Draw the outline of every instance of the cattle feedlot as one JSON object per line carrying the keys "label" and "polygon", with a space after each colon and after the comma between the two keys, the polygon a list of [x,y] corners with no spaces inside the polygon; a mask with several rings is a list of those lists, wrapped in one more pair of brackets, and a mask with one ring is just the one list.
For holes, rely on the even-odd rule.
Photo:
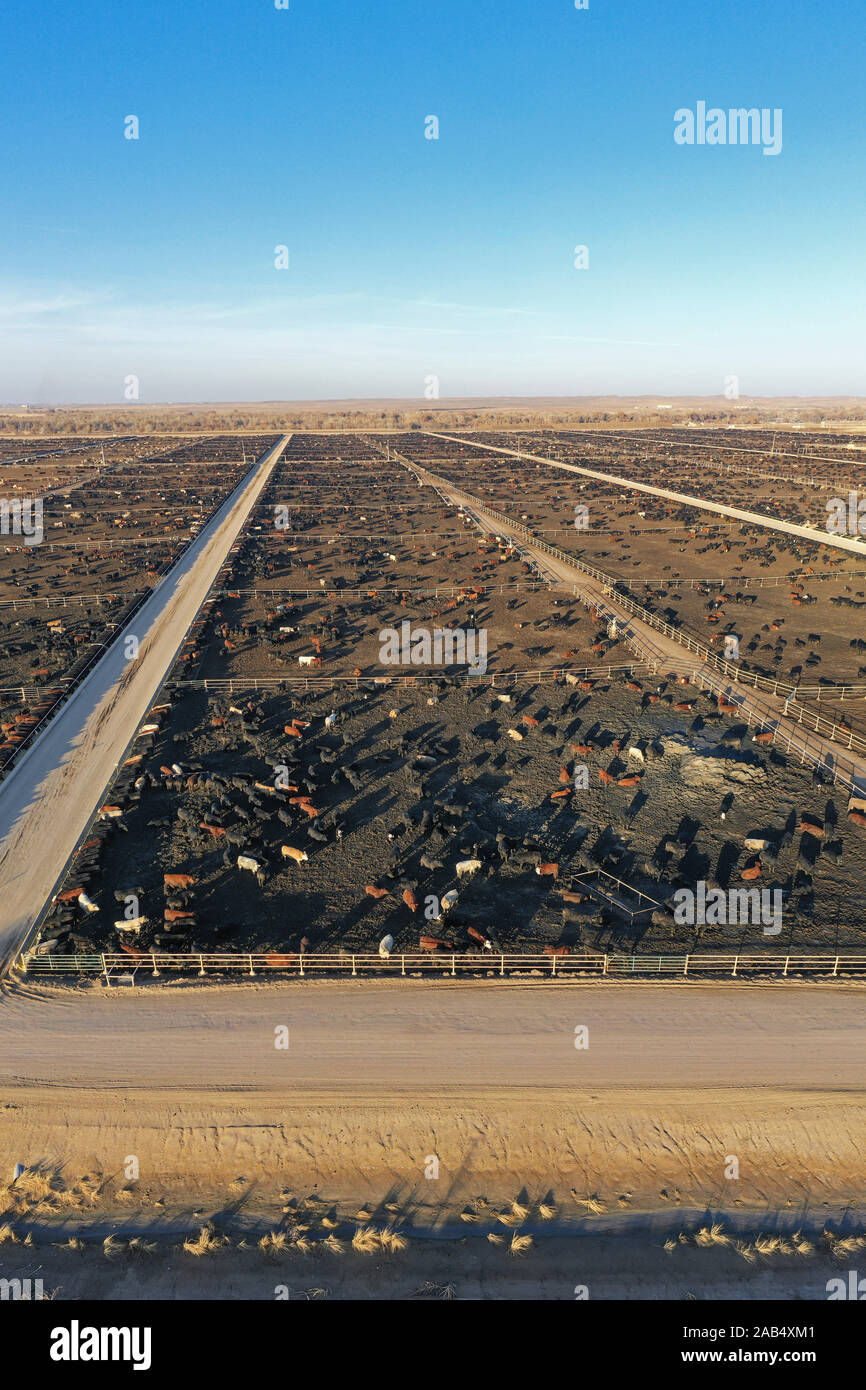
{"label": "cattle feedlot", "polygon": [[[855,1303],[866,1300],[866,372],[863,224],[865,7],[843,1],[657,5],[605,0],[267,0],[43,6],[8,0],[2,19],[0,110],[5,168],[0,287],[0,1319],[31,1377],[111,1368],[239,1390],[324,1330],[332,1378],[395,1335],[390,1304],[552,1302],[546,1325],[629,1383],[681,1367],[807,1364],[835,1384],[863,1340]],[[428,1379],[464,1370],[452,1336],[465,1312],[413,1312]],[[515,1338],[488,1307],[484,1356]],[[340,1304],[365,1304],[364,1340],[347,1334]],[[399,1357],[417,1375],[401,1310]]]}
{"label": "cattle feedlot", "polygon": [[[299,434],[253,441],[263,451],[222,531],[223,505],[153,581],[152,597],[79,674],[64,665],[64,638],[92,612],[89,593],[79,600],[56,562],[38,547],[8,547],[4,626],[26,639],[10,645],[4,699],[2,927],[8,967],[25,974],[133,975],[192,971],[204,981],[228,972],[474,975],[514,979],[616,974],[858,974],[866,952],[861,890],[866,874],[866,673],[847,613],[866,602],[866,560],[818,538],[784,535],[772,522],[778,513],[816,520],[822,478],[841,467],[827,439],[806,483],[773,484],[743,522],[703,513],[704,456],[672,458],[669,438],[593,434],[594,482],[566,478],[533,435],[513,448],[491,433],[418,433]],[[142,498],[157,488],[171,459],[206,477],[219,456],[246,455],[247,440],[202,439],[133,465]],[[78,442],[68,489],[46,500],[44,526],[65,515],[81,468],[89,495],[99,498],[101,455]],[[657,450],[657,479],[689,501],[648,501],[624,481],[638,447],[642,465]],[[29,825],[63,807],[64,836],[53,836],[51,855],[18,852]],[[73,508],[84,590],[94,589],[86,556],[106,516]],[[560,431],[553,452],[582,459],[580,435]],[[575,507],[589,505],[589,529],[574,526]],[[29,605],[22,620],[13,594],[24,589]],[[725,460],[725,439],[708,443]],[[135,534],[146,545],[144,511]]]}

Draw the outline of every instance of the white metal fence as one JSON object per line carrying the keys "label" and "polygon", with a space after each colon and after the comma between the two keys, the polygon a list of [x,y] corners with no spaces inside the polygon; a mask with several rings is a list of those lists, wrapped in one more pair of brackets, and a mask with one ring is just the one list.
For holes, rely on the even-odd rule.
{"label": "white metal fence", "polygon": [[26,953],[19,961],[19,968],[32,975],[102,974],[107,977],[140,971],[150,975],[275,974],[302,977],[318,975],[445,976],[463,975],[520,978],[554,977],[558,978],[609,977],[620,979],[690,977],[709,975],[795,977],[803,975],[833,977],[866,975],[866,954],[752,953],[722,954],[698,952],[681,955],[638,955],[591,953],[530,952],[526,953],[432,951],[394,952],[384,959],[376,952],[306,952],[278,951],[211,953],[130,950],[126,952],[67,955]]}

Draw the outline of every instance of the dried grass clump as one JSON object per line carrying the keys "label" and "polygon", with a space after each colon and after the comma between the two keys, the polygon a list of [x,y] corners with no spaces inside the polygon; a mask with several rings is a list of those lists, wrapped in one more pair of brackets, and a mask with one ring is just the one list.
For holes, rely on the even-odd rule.
{"label": "dried grass clump", "polygon": [[731,1237],[726,1234],[720,1223],[715,1223],[711,1226],[700,1228],[695,1236],[695,1244],[700,1247],[728,1246],[732,1244]]}
{"label": "dried grass clump", "polygon": [[15,1231],[10,1223],[6,1222],[0,1225],[0,1244],[7,1243],[19,1243],[19,1238]]}
{"label": "dried grass clump", "polygon": [[339,1238],[332,1232],[328,1237],[321,1242],[322,1248],[334,1254],[344,1254],[346,1247],[345,1242]]}
{"label": "dried grass clump", "polygon": [[577,1198],[578,1205],[585,1207],[588,1215],[593,1215],[602,1214],[607,1211],[607,1204],[603,1199],[599,1198],[596,1193],[586,1198]]}
{"label": "dried grass clump", "polygon": [[368,1254],[377,1253],[381,1247],[378,1232],[370,1227],[358,1227],[352,1239],[352,1247],[357,1253]]}
{"label": "dried grass clump", "polygon": [[218,1236],[211,1225],[207,1224],[202,1226],[198,1237],[188,1237],[183,1243],[183,1249],[186,1253],[199,1257],[210,1254],[229,1243],[228,1236]]}
{"label": "dried grass clump", "polygon": [[389,1227],[384,1229],[380,1232],[380,1239],[383,1250],[392,1254],[401,1252],[407,1249],[409,1242],[407,1237],[401,1233]]}
{"label": "dried grass clump", "polygon": [[553,1220],[557,1214],[557,1209],[552,1203],[542,1202],[538,1208],[538,1215],[543,1220]]}
{"label": "dried grass clump", "polygon": [[289,1244],[289,1236],[287,1232],[275,1230],[267,1233],[258,1240],[258,1249],[268,1256],[275,1256],[285,1251]]}
{"label": "dried grass clump", "polygon": [[154,1254],[158,1248],[157,1242],[150,1242],[141,1237],[132,1237],[128,1244],[128,1250],[131,1255],[141,1255],[148,1256]]}
{"label": "dried grass clump", "polygon": [[127,1251],[127,1242],[120,1239],[112,1234],[105,1238],[103,1242],[102,1248],[104,1256],[108,1259],[117,1259],[124,1255]]}
{"label": "dried grass clump", "polygon": [[439,1284],[431,1281],[427,1281],[417,1288],[410,1297],[414,1299],[427,1299],[452,1300],[456,1298],[456,1287],[453,1283]]}
{"label": "dried grass clump", "polygon": [[64,1242],[56,1243],[56,1248],[73,1253],[83,1253],[86,1247],[84,1242],[80,1237],[71,1236]]}
{"label": "dried grass clump", "polygon": [[835,1258],[844,1259],[857,1254],[866,1247],[866,1235],[851,1235],[843,1237],[837,1237],[826,1231],[825,1236]]}
{"label": "dried grass clump", "polygon": [[515,1233],[512,1237],[509,1248],[509,1254],[513,1256],[518,1256],[526,1253],[533,1247],[533,1237],[528,1234],[521,1234]]}

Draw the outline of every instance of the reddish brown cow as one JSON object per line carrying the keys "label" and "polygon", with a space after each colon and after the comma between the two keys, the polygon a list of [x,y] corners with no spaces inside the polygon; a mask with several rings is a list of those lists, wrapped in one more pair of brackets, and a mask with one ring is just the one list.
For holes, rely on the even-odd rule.
{"label": "reddish brown cow", "polygon": [[164,888],[188,888],[194,886],[195,882],[194,876],[184,873],[165,873],[163,877],[164,883]]}

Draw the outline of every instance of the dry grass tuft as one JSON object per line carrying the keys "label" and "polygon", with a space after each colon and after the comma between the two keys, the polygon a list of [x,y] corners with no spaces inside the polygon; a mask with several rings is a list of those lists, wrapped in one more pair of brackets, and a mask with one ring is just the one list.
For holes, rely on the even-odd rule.
{"label": "dry grass tuft", "polygon": [[369,1227],[358,1227],[352,1239],[352,1247],[357,1253],[368,1254],[376,1253],[382,1248],[378,1232]]}
{"label": "dry grass tuft", "polygon": [[711,1227],[701,1227],[695,1235],[695,1244],[700,1247],[726,1246],[731,1244],[731,1237],[726,1234],[720,1223],[714,1223]]}
{"label": "dry grass tuft", "polygon": [[126,1242],[111,1234],[104,1239],[102,1246],[103,1253],[106,1258],[111,1259],[121,1258],[127,1251],[128,1247]]}
{"label": "dry grass tuft", "polygon": [[228,1236],[217,1236],[212,1225],[205,1224],[201,1229],[198,1237],[188,1237],[183,1243],[183,1250],[187,1253],[198,1257],[210,1254],[229,1243]]}
{"label": "dry grass tuft", "polygon": [[263,1253],[272,1257],[284,1252],[289,1244],[289,1234],[284,1231],[271,1231],[262,1236],[258,1242],[258,1247]]}
{"label": "dry grass tuft", "polygon": [[440,1284],[430,1281],[426,1281],[409,1296],[414,1299],[425,1299],[454,1300],[456,1296],[456,1286],[452,1283]]}
{"label": "dry grass tuft", "polygon": [[588,1197],[577,1199],[578,1205],[585,1207],[588,1215],[602,1214],[607,1211],[607,1203],[596,1194],[594,1194]]}
{"label": "dry grass tuft", "polygon": [[409,1244],[408,1238],[404,1235],[389,1227],[384,1229],[380,1233],[380,1239],[383,1250],[389,1253],[398,1253],[407,1249]]}
{"label": "dry grass tuft", "polygon": [[128,1244],[128,1248],[130,1255],[141,1255],[148,1256],[154,1254],[158,1248],[158,1242],[150,1242],[141,1237],[132,1237]]}
{"label": "dry grass tuft", "polygon": [[74,1253],[83,1253],[86,1247],[84,1242],[80,1237],[71,1236],[64,1242],[56,1243],[56,1248]]}
{"label": "dry grass tuft", "polygon": [[553,1220],[557,1214],[557,1208],[551,1203],[541,1202],[538,1208],[538,1215],[543,1220]]}
{"label": "dry grass tuft", "polygon": [[533,1244],[533,1236],[526,1234],[522,1234],[515,1233],[512,1237],[509,1249],[509,1253],[513,1256],[518,1256],[527,1253]]}
{"label": "dry grass tuft", "polygon": [[334,1254],[341,1254],[345,1252],[346,1246],[345,1242],[339,1238],[332,1232],[326,1239],[321,1242],[322,1248]]}

